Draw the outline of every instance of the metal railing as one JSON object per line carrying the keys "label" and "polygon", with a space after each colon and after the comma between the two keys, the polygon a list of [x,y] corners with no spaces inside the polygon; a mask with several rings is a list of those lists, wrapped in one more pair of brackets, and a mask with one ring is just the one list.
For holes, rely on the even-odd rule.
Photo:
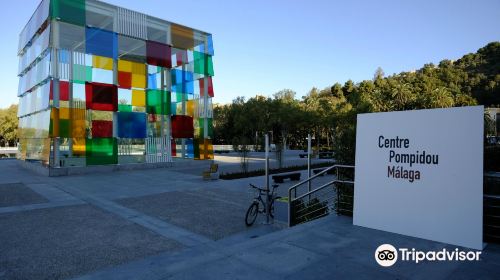
{"label": "metal railing", "polygon": [[484,174],[484,178],[483,209],[483,238],[485,242],[489,242],[500,243],[500,173],[490,172]]}
{"label": "metal railing", "polygon": [[[325,216],[329,214],[329,210],[332,204],[336,204],[335,207],[338,213],[342,213],[348,211],[353,211],[346,208],[341,208],[341,205],[346,203],[336,187],[339,184],[345,184],[354,185],[354,181],[339,179],[339,169],[354,169],[354,166],[348,165],[334,165],[327,168],[305,180],[289,188],[288,193],[289,202],[288,205],[288,225],[291,226],[305,222]],[[335,169],[335,179],[311,190],[311,181]],[[307,191],[303,194],[297,196],[297,188],[307,185]],[[334,185],[334,188],[328,190],[327,187]],[[306,199],[307,204],[303,203]],[[352,201],[352,196],[349,197]]]}

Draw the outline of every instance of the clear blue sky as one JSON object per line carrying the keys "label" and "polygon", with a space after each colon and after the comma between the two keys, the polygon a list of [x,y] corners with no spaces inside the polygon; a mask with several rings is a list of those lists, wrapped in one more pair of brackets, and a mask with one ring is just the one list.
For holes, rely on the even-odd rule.
{"label": "clear blue sky", "polygon": [[[163,0],[107,0],[107,2],[213,33],[215,53],[214,62],[215,71],[214,86],[216,97],[215,102],[226,103],[238,96],[252,97],[258,94],[269,95],[284,88],[289,88],[297,92],[298,97],[305,95],[312,87],[322,88],[351,79],[356,82],[372,78],[377,67],[382,67],[386,75],[419,68],[425,63],[431,62],[436,63],[445,58],[456,59],[467,53],[474,52],[489,42],[500,40],[500,0],[442,0],[392,0],[365,1],[293,0],[258,0],[246,1],[228,0],[208,1],[186,0],[179,1]],[[4,5],[0,23],[2,27],[1,64],[0,109],[17,102],[17,51],[18,35],[38,4],[40,0],[16,0]]]}

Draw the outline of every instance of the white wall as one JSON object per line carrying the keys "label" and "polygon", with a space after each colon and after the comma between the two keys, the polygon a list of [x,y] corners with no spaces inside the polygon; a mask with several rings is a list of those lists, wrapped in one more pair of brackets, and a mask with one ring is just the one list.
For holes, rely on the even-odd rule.
{"label": "white wall", "polygon": [[[484,110],[482,106],[364,114],[357,116],[355,197],[354,195],[354,224],[371,228],[482,250],[483,170],[483,118]],[[414,164],[389,162],[390,149],[397,153],[411,154],[419,151],[438,155],[439,164]],[[401,166],[406,170],[420,171],[420,179],[411,182],[407,179],[388,177],[388,166]],[[379,148],[379,139],[381,135],[387,138],[405,138],[409,140],[409,148]]]}

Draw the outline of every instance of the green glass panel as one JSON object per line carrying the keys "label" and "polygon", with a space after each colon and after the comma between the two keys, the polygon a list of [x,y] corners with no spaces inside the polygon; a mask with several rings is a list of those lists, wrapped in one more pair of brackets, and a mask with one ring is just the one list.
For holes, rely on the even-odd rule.
{"label": "green glass panel", "polygon": [[87,81],[87,82],[91,82],[92,80],[92,67],[90,66],[81,65],[77,64],[73,64],[73,82],[83,84]]}
{"label": "green glass panel", "polygon": [[194,63],[194,67],[193,72],[198,74],[202,74],[208,76],[214,76],[214,73],[212,56],[207,55],[203,53],[194,51],[193,53]]}
{"label": "green glass panel", "polygon": [[[54,121],[51,117],[50,121],[49,130],[49,137],[54,137]],[[19,132],[18,131],[19,135],[19,138],[23,138],[25,137],[24,134],[25,134],[24,132],[24,128],[23,130],[20,126],[18,130]]]}
{"label": "green glass panel", "polygon": [[206,70],[207,70],[205,74],[207,76],[214,76],[213,61],[211,56],[206,56],[207,58],[207,65]]}
{"label": "green glass panel", "polygon": [[117,164],[118,160],[118,156],[117,140],[114,138],[95,138],[91,139],[86,139],[86,165],[96,165]]}
{"label": "green glass panel", "polygon": [[170,114],[171,110],[170,102],[171,98],[170,92],[166,91],[158,90],[147,90],[146,97],[146,107],[147,113],[152,114],[161,114],[166,115]]}
{"label": "green glass panel", "polygon": [[60,119],[59,122],[59,136],[64,138],[68,138],[71,137],[70,134],[70,120],[66,119]]}
{"label": "green glass panel", "polygon": [[194,157],[195,159],[199,159],[200,157],[200,151],[199,147],[200,141],[199,139],[193,139],[193,151]]}
{"label": "green glass panel", "polygon": [[123,112],[132,112],[132,105],[127,105],[119,104],[118,107],[118,111]]}
{"label": "green glass panel", "polygon": [[171,114],[171,96],[170,92],[166,91],[165,90],[163,97],[164,101],[163,106],[164,110],[164,114],[167,115]]}
{"label": "green glass panel", "polygon": [[181,102],[183,97],[183,93],[181,93],[177,92],[176,95],[176,102]]}
{"label": "green glass panel", "polygon": [[[213,119],[211,118],[207,118],[208,128],[208,137],[212,139],[213,139]],[[204,118],[200,118],[199,120],[200,134],[200,138],[204,138]]]}
{"label": "green glass panel", "polygon": [[61,21],[77,25],[84,26],[86,25],[86,0],[51,0],[51,4],[50,15],[52,19],[56,18]]}
{"label": "green glass panel", "polygon": [[194,63],[194,67],[193,72],[199,74],[205,74],[205,54],[200,52],[194,51],[193,53]]}

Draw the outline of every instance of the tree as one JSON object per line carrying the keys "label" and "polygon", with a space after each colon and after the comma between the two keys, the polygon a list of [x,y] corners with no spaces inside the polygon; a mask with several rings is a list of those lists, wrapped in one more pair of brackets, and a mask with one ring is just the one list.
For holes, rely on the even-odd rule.
{"label": "tree", "polygon": [[386,77],[380,67],[376,70],[373,80],[365,80],[358,83],[349,80],[342,85],[338,83],[324,89],[312,88],[300,101],[295,99],[295,92],[286,88],[274,94],[272,98],[256,96],[247,100],[240,98],[235,99],[232,104],[214,107],[214,117],[215,143],[229,143],[236,137],[243,136],[247,139],[255,139],[269,131],[273,131],[275,143],[281,143],[295,147],[305,148],[305,139],[308,133],[313,133],[316,137],[316,149],[323,147],[333,148],[338,162],[349,164],[354,163],[354,156],[356,129],[356,117],[358,113],[380,112],[429,108],[442,108],[456,106],[466,106],[479,104],[487,106],[500,105],[500,42],[493,42],[480,49],[475,53],[465,55],[456,61],[444,60],[437,65],[430,63],[415,71],[403,72]]}
{"label": "tree", "polygon": [[373,81],[380,80],[378,79],[383,79],[385,75],[385,74],[382,68],[380,67],[378,67],[375,72],[374,75]]}
{"label": "tree", "polygon": [[345,95],[343,95],[342,87],[340,83],[335,83],[331,88],[331,92],[332,96],[333,96],[337,98],[341,98]]}
{"label": "tree", "polygon": [[18,107],[17,105],[12,105],[6,109],[0,109],[0,146],[15,146],[18,135],[17,133],[18,123],[17,113]]}

